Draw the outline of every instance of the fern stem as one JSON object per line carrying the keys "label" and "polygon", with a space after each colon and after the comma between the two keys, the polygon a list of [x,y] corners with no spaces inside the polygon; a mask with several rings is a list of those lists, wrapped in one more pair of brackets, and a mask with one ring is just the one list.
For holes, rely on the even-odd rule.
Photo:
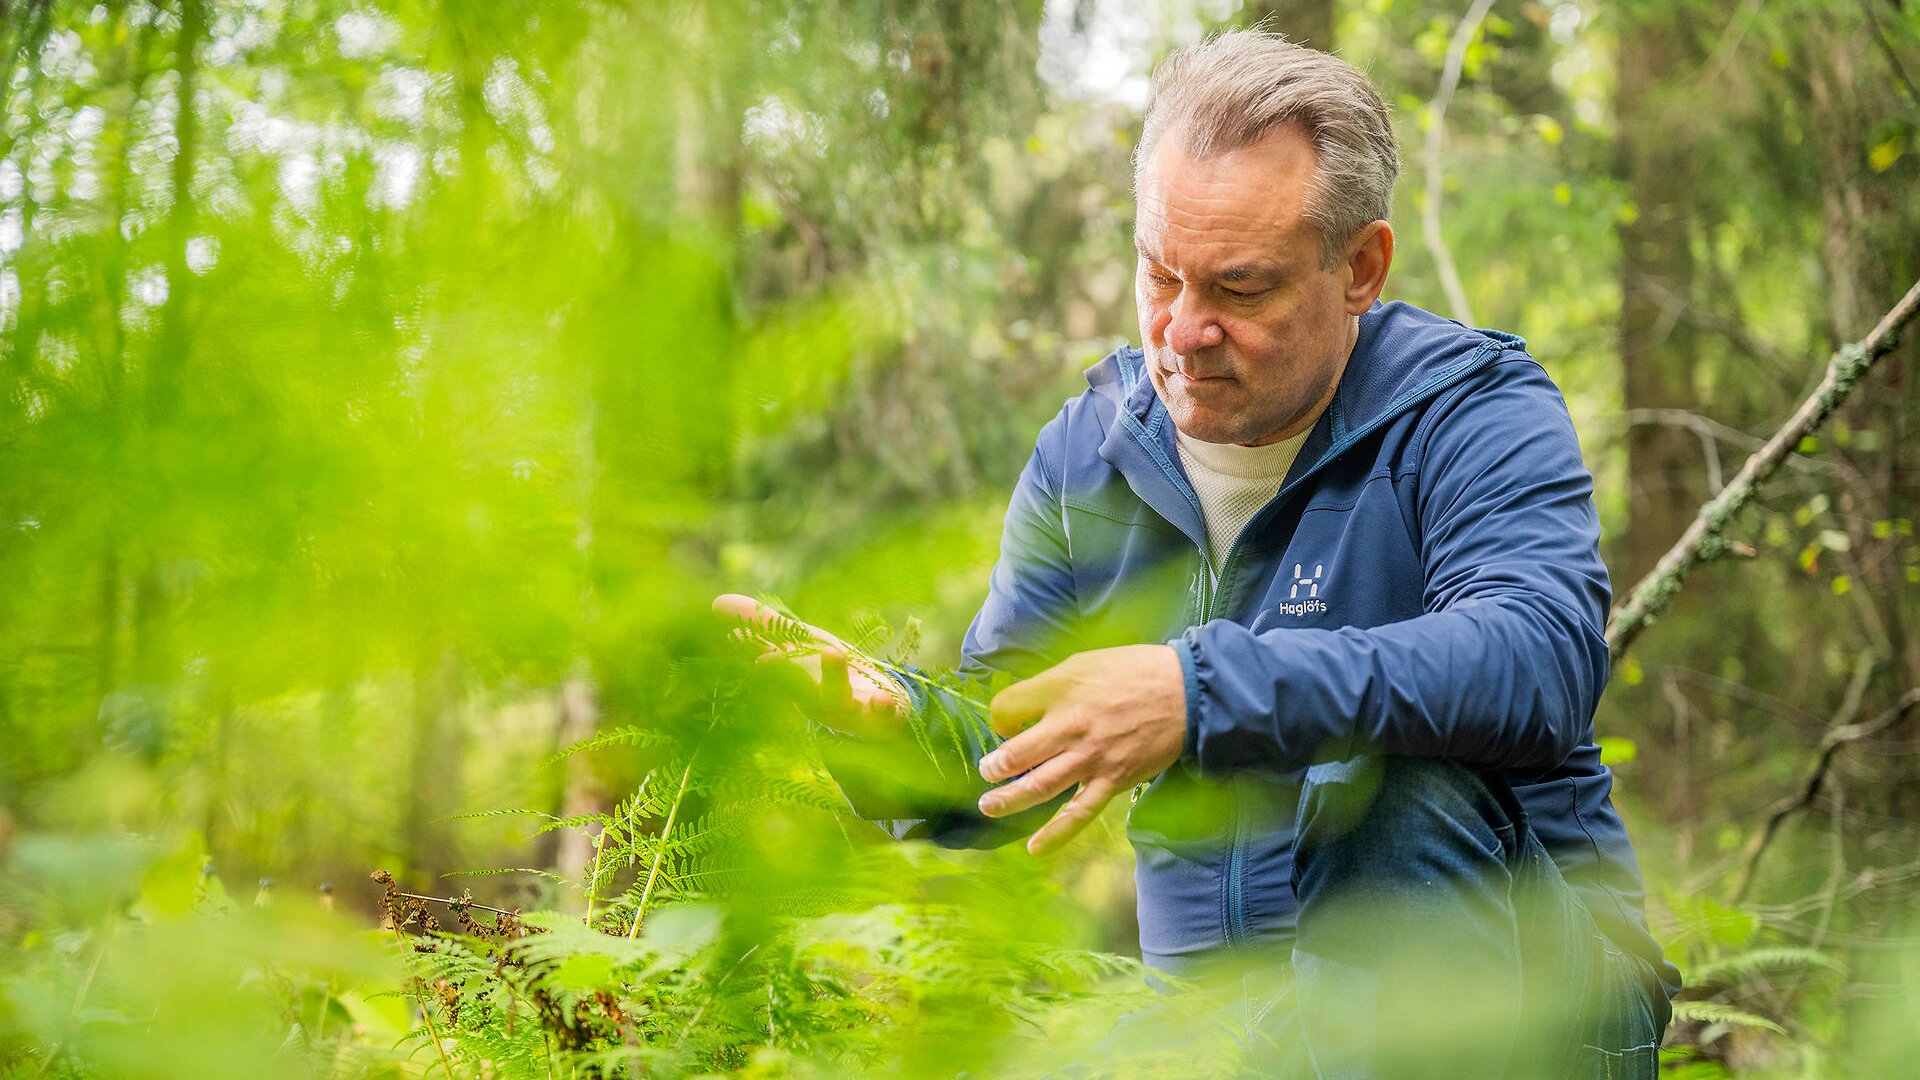
{"label": "fern stem", "polygon": [[694,761],[691,757],[685,768],[677,791],[662,829],[653,860],[627,936],[629,940],[635,940],[661,867],[677,813],[684,799]]}
{"label": "fern stem", "polygon": [[432,1017],[424,985],[415,969],[411,956],[411,950],[399,926],[396,922],[392,927],[397,942],[402,948],[403,961],[407,967],[409,975],[416,988],[416,996],[422,1012],[422,1016],[442,1068],[449,1080],[457,1080]]}
{"label": "fern stem", "polygon": [[594,901],[597,894],[597,885],[600,872],[606,834],[610,828],[610,824],[603,824],[600,833],[595,836],[593,843],[595,853],[590,872],[587,892],[585,916],[582,924],[589,928],[592,927]]}

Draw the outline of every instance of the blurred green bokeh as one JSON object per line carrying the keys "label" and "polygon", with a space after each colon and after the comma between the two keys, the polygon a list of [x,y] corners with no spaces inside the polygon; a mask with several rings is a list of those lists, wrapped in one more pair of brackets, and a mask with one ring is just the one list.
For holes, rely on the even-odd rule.
{"label": "blurred green bokeh", "polygon": [[[1098,357],[1133,334],[1130,157],[1152,59],[1209,29],[1271,15],[1281,30],[1326,34],[1396,103],[1405,165],[1392,296],[1449,311],[1422,216],[1435,190],[1476,321],[1521,332],[1567,393],[1593,466],[1617,591],[1673,530],[1642,503],[1664,476],[1684,508],[1787,413],[1829,349],[1860,334],[1916,273],[1920,7],[1818,0],[1732,6],[1693,0],[1501,4],[1458,51],[1465,79],[1438,121],[1434,93],[1466,3],[1011,0],[919,5],[887,2],[0,0],[0,1076],[419,1075],[442,1064],[420,1027],[421,954],[379,923],[378,867],[417,891],[504,907],[633,921],[652,852],[670,867],[660,902],[725,913],[659,982],[658,1022],[706,1034],[646,1042],[648,1068],[765,1074],[1014,1075],[1094,1050],[1114,1018],[1141,1003],[1119,810],[1055,863],[894,845],[833,808],[789,703],[728,666],[706,605],[717,591],[758,591],[862,641],[917,620],[917,661],[950,666],[994,555],[1005,497],[1037,431]],[[1793,798],[1828,727],[1887,708],[1920,679],[1910,361],[1910,346],[1737,529],[1757,557],[1700,574],[1684,604],[1621,666],[1598,723],[1651,881],[1653,920],[1698,984],[1671,1042],[1684,1075],[1890,1075],[1911,1057],[1920,1011],[1911,927],[1914,753],[1896,726],[1841,762],[1762,860],[1751,839],[1776,801]],[[1134,1029],[1139,1073],[1165,1070],[1171,1029],[1210,1067],[1231,1064],[1233,993]],[[647,969],[658,950],[568,968],[579,990]],[[501,1038],[501,1075],[542,1074],[533,1026]],[[1673,426],[1684,468],[1647,468],[1635,432]],[[471,1017],[453,1067],[476,1077],[496,1031]],[[1445,123],[1445,172],[1429,190],[1420,148]],[[1659,335],[1635,338],[1634,304],[1657,306]],[[1653,402],[1632,378],[1652,370],[1671,392]]]}

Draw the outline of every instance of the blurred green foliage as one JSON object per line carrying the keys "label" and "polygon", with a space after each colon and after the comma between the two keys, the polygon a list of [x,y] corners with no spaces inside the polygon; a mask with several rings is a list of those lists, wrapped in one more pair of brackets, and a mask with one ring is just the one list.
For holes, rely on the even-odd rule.
{"label": "blurred green foliage", "polygon": [[[1396,105],[1406,167],[1392,295],[1446,311],[1422,216],[1421,145],[1464,3],[886,2],[0,0],[0,1076],[547,1074],[550,1065],[749,1075],[1015,1075],[1090,1053],[1146,1071],[1231,1063],[1232,1000],[1095,1050],[1113,1020],[1140,1002],[1124,841],[1110,821],[1057,864],[895,845],[836,811],[785,700],[734,697],[705,605],[721,589],[759,590],[836,629],[917,617],[922,662],[950,664],[993,557],[1004,496],[1036,432],[1092,361],[1132,332],[1129,170],[1147,66],[1167,46],[1264,13],[1325,27]],[[1889,2],[1499,3],[1462,53],[1463,82],[1446,108],[1442,230],[1480,323],[1520,331],[1565,390],[1587,444],[1618,591],[1674,530],[1646,501],[1697,502],[1918,273],[1920,7]],[[1710,568],[1621,667],[1598,722],[1650,879],[1653,920],[1693,982],[1669,1041],[1677,1074],[1890,1076],[1903,1071],[1920,1027],[1920,954],[1912,940],[1915,747],[1900,695],[1920,683],[1910,344],[1733,531],[1754,557]],[[507,943],[456,926],[440,939],[380,929],[379,867],[422,894],[522,910],[547,933]],[[1807,784],[1829,728],[1892,716]],[[561,1009],[592,1001],[600,1040],[554,1047]],[[1636,437],[1671,430],[1664,464]],[[1753,842],[1771,809],[1785,822],[1765,847]]]}

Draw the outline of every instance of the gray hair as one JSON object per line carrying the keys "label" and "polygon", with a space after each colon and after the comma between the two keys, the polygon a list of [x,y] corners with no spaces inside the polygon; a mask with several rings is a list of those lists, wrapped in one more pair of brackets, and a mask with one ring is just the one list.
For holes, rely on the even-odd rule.
{"label": "gray hair", "polygon": [[1290,42],[1279,34],[1256,28],[1223,33],[1168,55],[1154,72],[1151,101],[1134,161],[1135,189],[1163,134],[1172,129],[1182,141],[1184,150],[1196,159],[1250,147],[1284,124],[1299,124],[1316,150],[1317,166],[1303,211],[1320,236],[1323,267],[1336,267],[1345,244],[1369,222],[1388,219],[1399,164],[1389,109],[1364,73],[1332,55]]}

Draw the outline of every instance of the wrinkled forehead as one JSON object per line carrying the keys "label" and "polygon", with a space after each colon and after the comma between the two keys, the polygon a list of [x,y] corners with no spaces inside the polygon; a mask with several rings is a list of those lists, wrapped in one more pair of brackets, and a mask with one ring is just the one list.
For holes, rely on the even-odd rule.
{"label": "wrinkled forehead", "polygon": [[1135,242],[1150,252],[1162,245],[1206,241],[1267,248],[1291,247],[1310,228],[1304,212],[1315,180],[1317,161],[1310,144],[1297,128],[1283,127],[1248,147],[1193,156],[1176,132],[1168,132],[1142,166],[1135,191]]}

